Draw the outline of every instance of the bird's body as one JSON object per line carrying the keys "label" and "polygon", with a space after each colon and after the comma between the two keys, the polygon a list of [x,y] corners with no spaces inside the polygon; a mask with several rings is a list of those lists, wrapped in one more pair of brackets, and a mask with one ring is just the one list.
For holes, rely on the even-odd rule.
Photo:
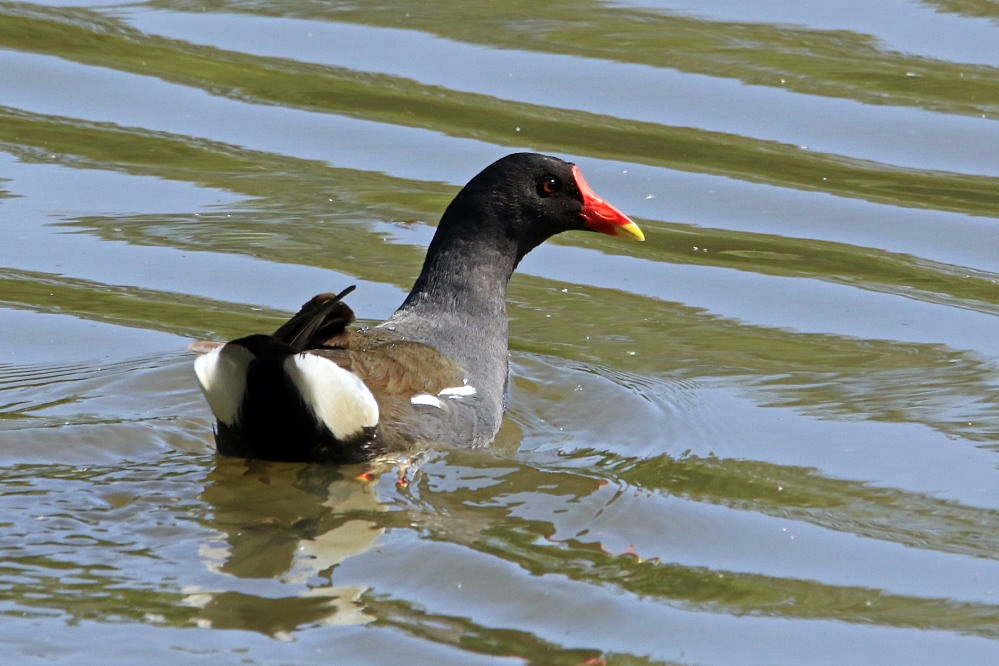
{"label": "bird's body", "polygon": [[317,295],[272,335],[255,335],[233,341],[197,359],[195,372],[217,420],[216,440],[220,454],[289,461],[359,462],[386,452],[407,450],[418,444],[478,446],[491,442],[502,420],[507,369],[507,321],[504,295],[511,275],[524,254],[557,232],[586,229],[643,239],[636,225],[592,192],[573,165],[549,156],[521,153],[499,160],[471,180],[446,209],[413,289],[398,310],[382,325],[355,330],[348,329],[354,315],[341,299],[346,293]]}

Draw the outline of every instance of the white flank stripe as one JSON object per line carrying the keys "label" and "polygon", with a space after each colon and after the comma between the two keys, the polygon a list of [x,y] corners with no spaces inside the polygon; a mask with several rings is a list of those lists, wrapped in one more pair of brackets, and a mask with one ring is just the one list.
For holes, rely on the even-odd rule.
{"label": "white flank stripe", "polygon": [[360,433],[361,428],[377,426],[379,415],[378,406],[371,392],[357,375],[338,366],[331,360],[315,354],[302,353],[287,357],[284,363],[284,370],[299,391],[304,401],[311,409],[315,415],[332,433],[340,441]]}
{"label": "white flank stripe", "polygon": [[438,394],[439,396],[454,397],[462,397],[471,396],[476,394],[475,386],[465,385],[458,387],[451,387],[441,390]]}
{"label": "white flank stripe", "polygon": [[430,406],[438,408],[443,408],[443,403],[437,397],[427,394],[420,394],[412,397],[410,401],[412,405],[417,405]]}
{"label": "white flank stripe", "polygon": [[236,421],[245,392],[247,371],[249,364],[254,358],[251,352],[242,346],[227,344],[197,358],[194,363],[195,372],[201,388],[216,419],[231,427]]}

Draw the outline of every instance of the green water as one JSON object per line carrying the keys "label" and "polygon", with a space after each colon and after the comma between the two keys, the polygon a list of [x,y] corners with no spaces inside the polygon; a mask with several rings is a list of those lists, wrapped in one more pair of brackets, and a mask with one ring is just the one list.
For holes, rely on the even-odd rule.
{"label": "green water", "polygon": [[[0,630],[5,664],[740,664],[987,664],[999,661],[999,321],[998,52],[999,11],[989,3],[890,1],[789,5],[636,1],[631,3],[63,3],[0,3],[0,348]],[[510,286],[512,392],[507,421],[489,451],[437,451],[364,482],[346,469],[219,459],[212,452],[210,415],[195,385],[187,343],[272,329],[314,293],[359,285],[349,303],[364,322],[385,318],[406,296],[441,211],[461,184],[498,156],[527,148],[575,160],[596,191],[637,220],[648,238],[643,245],[585,233],[559,237],[528,256]]]}

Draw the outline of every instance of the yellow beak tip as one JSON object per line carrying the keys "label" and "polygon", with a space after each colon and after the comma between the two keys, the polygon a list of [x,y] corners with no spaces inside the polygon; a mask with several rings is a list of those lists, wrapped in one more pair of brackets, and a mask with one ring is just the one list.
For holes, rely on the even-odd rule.
{"label": "yellow beak tip", "polygon": [[645,236],[641,229],[634,222],[630,222],[624,225],[621,225],[615,228],[615,235],[624,237],[639,241],[645,241]]}

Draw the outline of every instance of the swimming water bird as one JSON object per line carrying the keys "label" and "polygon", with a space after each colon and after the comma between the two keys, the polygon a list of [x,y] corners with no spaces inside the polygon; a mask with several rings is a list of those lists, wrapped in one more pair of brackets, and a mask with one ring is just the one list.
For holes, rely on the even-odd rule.
{"label": "swimming water bird", "polygon": [[502,418],[508,361],[508,324],[505,306],[506,286],[519,261],[532,249],[556,233],[583,229],[644,241],[642,232],[628,217],[596,195],[574,165],[554,157],[531,153],[516,153],[500,159],[471,179],[446,208],[430,245],[421,272],[407,298],[389,319],[377,326],[349,330],[354,314],[342,299],[353,287],[340,293],[316,295],[272,335],[258,334],[234,340],[195,359],[195,373],[216,420],[215,441],[221,455],[284,461],[362,462],[385,452],[403,451],[422,444],[477,446],[488,444],[496,435]]}

